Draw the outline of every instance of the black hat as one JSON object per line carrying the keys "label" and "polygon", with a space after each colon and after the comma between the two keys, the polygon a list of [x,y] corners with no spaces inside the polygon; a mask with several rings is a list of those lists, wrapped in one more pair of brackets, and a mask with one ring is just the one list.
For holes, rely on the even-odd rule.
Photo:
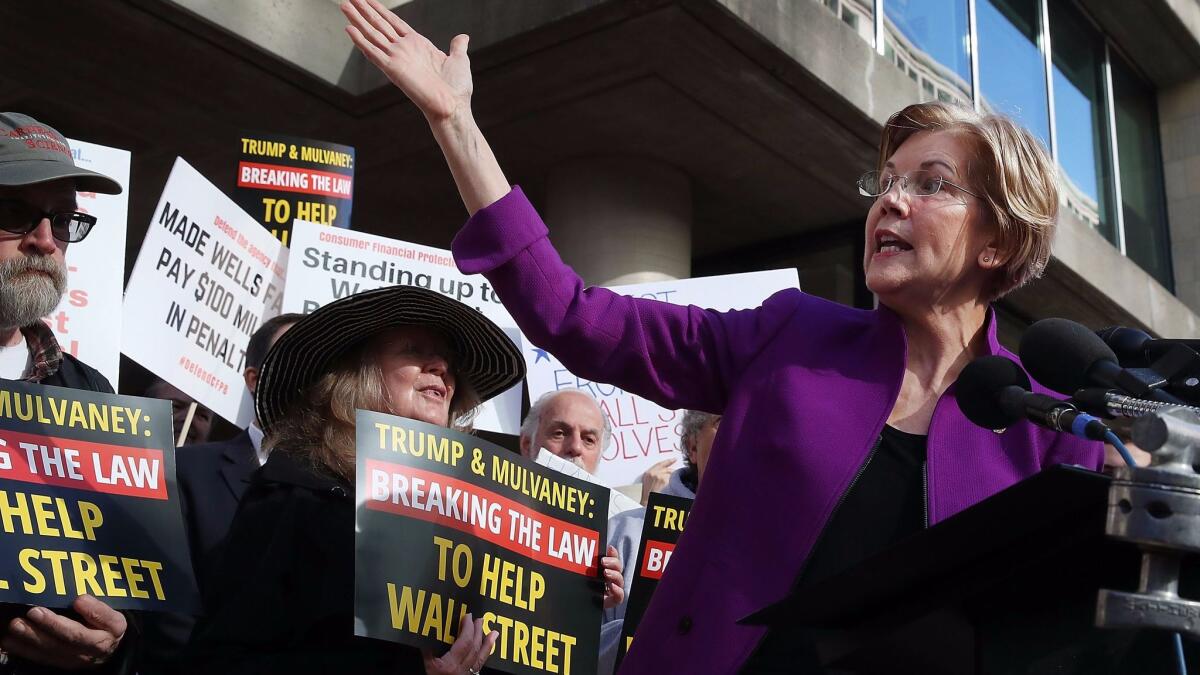
{"label": "black hat", "polygon": [[123,189],[115,180],[96,172],[77,167],[66,139],[54,129],[26,115],[8,112],[0,114],[0,186],[22,186],[41,183],[63,178],[74,179],[77,190],[108,194],[119,194]]}
{"label": "black hat", "polygon": [[519,350],[501,328],[472,308],[431,290],[410,286],[393,286],[359,293],[327,304],[297,322],[279,338],[262,364],[255,393],[255,409],[259,425],[267,433],[304,392],[326,372],[330,364],[363,340],[384,329],[402,326],[423,326],[443,331],[455,346],[457,373],[466,379],[483,402],[520,382],[525,377],[525,364]]}

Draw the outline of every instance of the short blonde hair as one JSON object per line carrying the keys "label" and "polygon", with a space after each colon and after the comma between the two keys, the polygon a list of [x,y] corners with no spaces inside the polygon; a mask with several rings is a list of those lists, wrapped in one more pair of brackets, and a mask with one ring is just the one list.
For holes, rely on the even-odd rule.
{"label": "short blonde hair", "polygon": [[1059,191],[1055,167],[1043,146],[1030,132],[1003,115],[982,114],[961,105],[933,102],[911,105],[892,115],[884,127],[880,145],[879,170],[908,138],[923,131],[943,131],[958,134],[970,143],[971,157],[964,175],[969,187],[980,194],[986,208],[985,215],[997,229],[999,253],[1006,259],[989,291],[989,300],[995,300],[1041,276],[1049,261],[1059,205]]}
{"label": "short blonde hair", "polygon": [[[342,479],[352,484],[355,480],[356,434],[356,411],[360,409],[388,413],[392,410],[384,383],[384,377],[375,357],[381,335],[375,335],[337,359],[321,377],[309,387],[273,426],[274,431],[266,440],[266,447],[271,451],[287,452],[318,473]],[[469,433],[480,402],[474,388],[458,373],[455,392],[449,410],[450,428]]]}

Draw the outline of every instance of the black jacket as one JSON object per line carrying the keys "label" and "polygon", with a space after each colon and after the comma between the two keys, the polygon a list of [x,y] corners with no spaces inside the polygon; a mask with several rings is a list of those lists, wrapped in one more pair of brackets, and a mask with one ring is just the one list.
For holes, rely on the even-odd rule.
{"label": "black jacket", "polygon": [[240,673],[352,673],[359,675],[424,672],[418,649],[353,636],[354,558],[354,489],[347,483],[320,475],[303,466],[285,452],[273,452],[267,464],[253,475],[204,591],[207,615],[198,621],[186,658],[189,672],[229,675]]}
{"label": "black jacket", "polygon": [[245,430],[228,441],[186,446],[176,453],[177,477],[184,519],[198,583],[202,592],[209,565],[218,546],[226,537],[241,499],[250,483],[250,477],[259,467],[249,432]]}
{"label": "black jacket", "polygon": [[68,353],[63,352],[61,362],[57,371],[41,380],[39,384],[63,387],[112,394],[114,390],[110,382],[99,372]]}
{"label": "black jacket", "polygon": [[[204,593],[218,547],[227,535],[240,501],[249,484],[250,477],[259,467],[249,432],[243,431],[231,440],[183,447],[176,453],[176,470],[182,511],[198,587]],[[190,637],[196,621],[192,616],[169,613],[153,613],[144,617],[139,669],[140,675],[155,675],[174,672],[179,667],[177,662]]]}

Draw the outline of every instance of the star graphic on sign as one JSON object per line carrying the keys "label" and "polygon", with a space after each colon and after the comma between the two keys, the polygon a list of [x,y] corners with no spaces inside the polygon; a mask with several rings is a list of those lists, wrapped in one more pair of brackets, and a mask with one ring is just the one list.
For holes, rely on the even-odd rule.
{"label": "star graphic on sign", "polygon": [[535,355],[535,364],[536,364],[543,360],[550,362],[551,360],[546,350],[539,348],[533,348],[532,350]]}

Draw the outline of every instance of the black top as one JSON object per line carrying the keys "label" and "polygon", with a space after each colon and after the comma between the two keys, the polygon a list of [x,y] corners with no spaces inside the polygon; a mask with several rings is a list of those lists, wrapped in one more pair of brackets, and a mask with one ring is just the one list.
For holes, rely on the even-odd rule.
{"label": "black top", "polygon": [[[925,469],[927,436],[904,433],[886,425],[879,440],[822,531],[797,580],[797,587],[802,588],[820,583],[880,552],[927,525]],[[744,668],[744,672],[822,673],[809,640],[803,638],[802,629],[789,626],[771,627]]]}
{"label": "black top", "polygon": [[206,615],[198,621],[184,658],[189,672],[221,675],[279,673],[314,675],[326,673],[387,674],[423,672],[422,661],[418,649],[354,636],[353,596],[355,507],[353,485],[317,473],[285,452],[276,450],[262,468],[253,474],[204,589]]}

